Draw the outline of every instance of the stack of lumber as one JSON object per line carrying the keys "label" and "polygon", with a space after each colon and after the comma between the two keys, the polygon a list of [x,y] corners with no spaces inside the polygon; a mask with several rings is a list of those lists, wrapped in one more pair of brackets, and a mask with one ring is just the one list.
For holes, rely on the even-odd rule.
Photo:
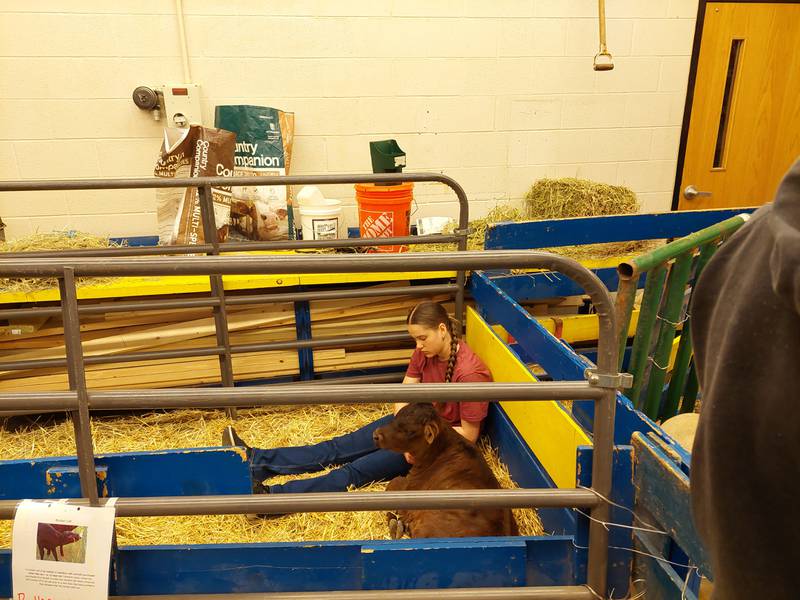
{"label": "stack of lumber", "polygon": [[[105,356],[125,353],[210,347],[217,346],[212,309],[203,308],[109,313],[102,315],[84,315],[80,318],[84,356]],[[159,388],[219,383],[220,379],[219,358],[210,356],[89,365],[85,369],[88,386],[92,389]],[[312,336],[318,338],[406,331],[405,322],[409,310],[420,299],[405,297],[372,298],[317,301],[311,302]],[[227,312],[231,345],[263,343],[296,339],[294,303],[286,302],[263,305],[229,306]],[[314,367],[316,372],[334,372],[373,367],[407,364],[413,348],[410,340],[401,342],[384,342],[367,346],[314,349]],[[61,317],[52,317],[35,330],[13,335],[0,335],[0,362],[66,357]],[[296,350],[234,353],[233,366],[235,380],[240,381],[298,374],[298,354]],[[56,391],[69,389],[66,368],[41,368],[22,371],[0,371],[0,391]]]}

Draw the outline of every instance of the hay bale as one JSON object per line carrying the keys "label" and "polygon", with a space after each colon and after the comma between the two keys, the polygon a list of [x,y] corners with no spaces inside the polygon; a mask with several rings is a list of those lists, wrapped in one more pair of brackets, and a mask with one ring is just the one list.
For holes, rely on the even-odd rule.
{"label": "hay bale", "polygon": [[[0,242],[0,252],[7,253],[96,248],[106,248],[116,246],[106,237],[101,237],[75,231],[59,231],[50,233],[38,233],[6,242]],[[58,281],[54,278],[0,278],[0,291],[24,293],[56,287]],[[82,277],[77,279],[76,285],[80,286],[93,285],[101,285],[113,279],[106,277]]]}
{"label": "hay bale", "polygon": [[[242,515],[220,515],[172,517],[117,518],[117,532],[120,545],[281,542],[375,539],[388,539],[384,512],[366,512],[297,514],[252,522]],[[97,453],[219,446],[222,428],[230,422],[222,410],[176,410],[117,416],[92,416],[91,429]],[[332,405],[241,409],[235,426],[244,439],[259,446],[270,447],[316,443],[374,421],[392,409],[389,405]],[[75,455],[75,447],[71,421],[62,417],[39,417],[5,429],[0,428],[0,460],[51,456]],[[514,510],[522,535],[542,535],[542,528],[535,509]],[[503,487],[515,487],[493,448],[482,442],[482,450]],[[0,521],[0,547],[10,547],[11,521]],[[321,473],[298,476],[281,476],[270,479],[270,483],[279,483],[300,477],[313,477]],[[385,483],[366,486],[360,491],[378,491],[385,489]]]}
{"label": "hay bale", "polygon": [[526,209],[525,214],[528,219],[540,220],[635,213],[639,210],[639,203],[634,192],[627,187],[612,185],[574,178],[551,179],[544,178],[537,181],[530,189],[525,197]]}

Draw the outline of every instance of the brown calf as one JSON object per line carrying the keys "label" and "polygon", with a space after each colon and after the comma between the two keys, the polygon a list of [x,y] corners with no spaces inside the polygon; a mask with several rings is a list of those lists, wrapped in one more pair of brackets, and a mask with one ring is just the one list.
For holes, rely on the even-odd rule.
{"label": "brown calf", "polygon": [[[408,476],[394,478],[386,489],[391,491],[421,490],[500,489],[500,485],[477,446],[456,432],[448,422],[443,420],[431,403],[409,404],[400,410],[390,424],[376,430],[373,437],[378,447],[411,454],[414,461]],[[388,516],[391,536],[396,539],[405,533],[414,538],[433,537],[469,537],[518,535],[517,525],[510,509],[445,509],[441,510],[402,510]]]}

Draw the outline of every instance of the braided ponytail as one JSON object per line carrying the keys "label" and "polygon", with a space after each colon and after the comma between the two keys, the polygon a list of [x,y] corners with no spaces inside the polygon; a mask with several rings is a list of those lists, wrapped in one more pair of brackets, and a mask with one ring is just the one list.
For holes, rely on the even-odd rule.
{"label": "braided ponytail", "polygon": [[445,383],[449,383],[451,382],[457,356],[458,348],[458,339],[455,333],[454,321],[449,318],[446,323],[447,329],[451,337],[450,353],[445,376]]}

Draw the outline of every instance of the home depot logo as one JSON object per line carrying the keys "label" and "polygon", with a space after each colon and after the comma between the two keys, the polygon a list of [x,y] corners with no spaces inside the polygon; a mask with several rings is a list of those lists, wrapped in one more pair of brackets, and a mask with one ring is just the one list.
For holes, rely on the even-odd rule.
{"label": "home depot logo", "polygon": [[362,227],[362,237],[370,238],[387,237],[392,237],[393,233],[394,216],[394,212],[371,212],[363,211],[364,217]]}

